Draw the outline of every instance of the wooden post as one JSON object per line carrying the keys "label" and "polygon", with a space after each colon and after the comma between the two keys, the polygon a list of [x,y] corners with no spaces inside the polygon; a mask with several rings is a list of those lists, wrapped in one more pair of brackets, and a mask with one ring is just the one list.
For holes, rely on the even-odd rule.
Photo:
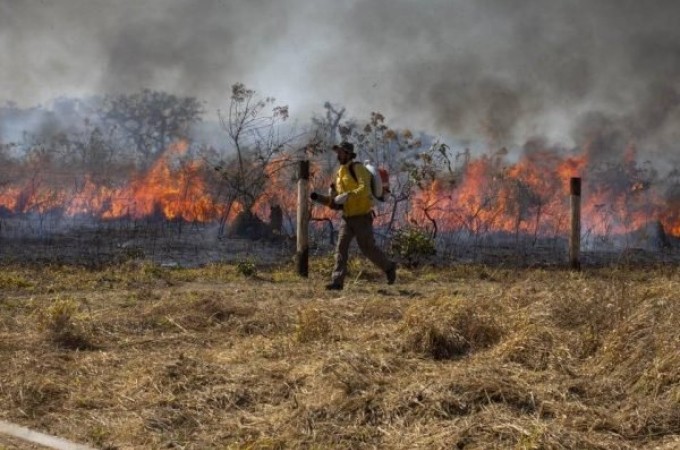
{"label": "wooden post", "polygon": [[297,249],[296,258],[298,274],[303,277],[308,277],[308,268],[309,248],[308,239],[309,235],[308,230],[309,215],[308,192],[309,168],[309,160],[299,161],[298,183],[297,234]]}
{"label": "wooden post", "polygon": [[581,186],[581,178],[575,177],[570,178],[570,198],[571,220],[571,230],[569,242],[569,257],[570,265],[573,269],[578,270],[580,269],[580,258],[579,254],[580,250],[580,234],[581,230],[580,219],[580,208]]}

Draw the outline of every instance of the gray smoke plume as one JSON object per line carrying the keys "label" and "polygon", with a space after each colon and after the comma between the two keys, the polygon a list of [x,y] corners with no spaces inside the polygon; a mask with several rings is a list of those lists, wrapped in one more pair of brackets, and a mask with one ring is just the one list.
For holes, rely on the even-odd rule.
{"label": "gray smoke plume", "polygon": [[359,0],[328,2],[313,0],[21,0],[0,0],[0,89],[3,99],[32,104],[55,96],[137,91],[144,87],[205,99],[213,110],[228,103],[229,86],[238,80],[291,106],[292,113],[305,120],[327,100],[345,106],[361,118],[379,110],[396,124],[467,139],[485,140],[494,146],[520,145],[534,136],[545,136],[549,141],[588,147],[602,159],[623,150],[631,142],[651,156],[680,162],[676,145],[680,137],[680,26],[680,3],[676,0],[421,0]]}

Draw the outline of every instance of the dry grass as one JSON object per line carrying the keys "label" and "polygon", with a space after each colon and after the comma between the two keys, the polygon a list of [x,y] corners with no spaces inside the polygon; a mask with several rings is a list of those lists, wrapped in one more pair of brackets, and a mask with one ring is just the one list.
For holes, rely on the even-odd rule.
{"label": "dry grass", "polygon": [[353,277],[343,292],[324,292],[328,260],[314,260],[309,281],[297,278],[291,266],[261,268],[246,276],[235,266],[211,266],[198,269],[172,269],[134,263],[94,271],[69,266],[36,268],[5,265],[0,276],[0,418],[103,449],[218,448],[261,449],[293,448],[624,449],[670,449],[680,447],[680,270],[676,268],[606,268],[575,273],[564,270],[523,270],[468,266],[400,272],[397,285],[385,286],[382,275],[362,262],[352,261]]}

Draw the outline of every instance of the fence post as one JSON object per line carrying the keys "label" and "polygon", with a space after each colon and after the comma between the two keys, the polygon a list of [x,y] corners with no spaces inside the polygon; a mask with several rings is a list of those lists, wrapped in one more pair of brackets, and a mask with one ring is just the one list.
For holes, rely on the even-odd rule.
{"label": "fence post", "polygon": [[581,229],[580,220],[580,216],[581,178],[577,177],[572,177],[570,180],[570,188],[571,230],[569,242],[569,260],[571,268],[576,270],[580,270],[580,233]]}
{"label": "fence post", "polygon": [[308,226],[309,218],[308,190],[309,170],[309,160],[304,160],[299,162],[298,175],[298,189],[297,212],[297,246],[296,261],[298,274],[303,277],[308,277],[308,272],[309,246],[308,242],[309,234]]}

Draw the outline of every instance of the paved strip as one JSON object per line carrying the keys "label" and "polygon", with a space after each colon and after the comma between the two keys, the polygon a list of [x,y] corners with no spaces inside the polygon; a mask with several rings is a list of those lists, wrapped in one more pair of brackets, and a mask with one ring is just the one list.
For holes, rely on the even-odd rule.
{"label": "paved strip", "polygon": [[31,430],[27,428],[0,420],[0,433],[8,435],[29,442],[58,450],[95,450],[94,448],[74,443],[64,439],[38,432]]}

